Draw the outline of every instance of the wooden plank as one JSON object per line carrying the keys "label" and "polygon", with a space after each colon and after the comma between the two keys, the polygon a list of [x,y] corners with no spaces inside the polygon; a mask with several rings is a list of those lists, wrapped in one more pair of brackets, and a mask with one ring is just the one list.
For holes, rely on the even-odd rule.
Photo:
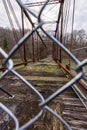
{"label": "wooden plank", "polygon": [[72,114],[71,111],[67,111],[63,111],[64,118],[65,116],[68,117],[72,118],[75,119],[79,120],[77,119],[87,121],[87,116],[86,112],[84,113],[83,111],[80,116],[80,112],[78,112],[72,111]]}

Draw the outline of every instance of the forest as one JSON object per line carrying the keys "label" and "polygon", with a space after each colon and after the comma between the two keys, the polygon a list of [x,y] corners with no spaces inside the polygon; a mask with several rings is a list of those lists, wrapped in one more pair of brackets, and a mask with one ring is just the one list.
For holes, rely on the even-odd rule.
{"label": "forest", "polygon": [[[78,57],[78,56],[82,58],[86,57],[87,55],[87,34],[85,30],[81,29],[82,30],[74,30],[73,33],[74,34],[68,33],[64,36],[63,37],[62,42],[63,40],[63,43],[68,49],[72,51],[72,53]],[[26,54],[28,58],[32,57],[32,49],[34,49],[34,55],[37,55],[38,59],[42,59],[42,58],[46,57],[52,53],[52,43],[53,45],[52,41],[51,41],[43,34],[41,34],[41,36],[46,46],[46,47],[42,44],[40,39],[38,38],[36,33],[25,43],[26,53]],[[21,30],[14,30],[16,29],[11,30],[8,28],[4,28],[0,27],[0,47],[2,48],[8,53],[18,41],[23,35]],[[20,52],[23,51],[23,47],[21,47]],[[32,48],[32,41],[34,45],[34,48]],[[23,54],[24,53],[21,53],[21,58]],[[25,30],[26,33],[29,30]],[[37,50],[38,48],[38,52],[37,54]],[[15,55],[18,56],[18,55],[19,54]],[[47,46],[47,51],[46,49]],[[37,45],[38,43],[38,47]]]}

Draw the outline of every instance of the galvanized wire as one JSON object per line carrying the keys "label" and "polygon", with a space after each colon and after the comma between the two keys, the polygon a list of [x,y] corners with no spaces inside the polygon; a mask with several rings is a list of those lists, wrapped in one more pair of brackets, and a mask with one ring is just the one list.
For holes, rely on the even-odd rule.
{"label": "galvanized wire", "polygon": [[[7,73],[11,73],[15,76],[19,78],[27,87],[31,89],[31,90],[38,98],[40,102],[39,101],[38,107],[40,107],[40,112],[32,119],[28,122],[22,126],[20,128],[19,122],[16,116],[5,106],[1,103],[0,104],[0,108],[8,114],[14,122],[15,126],[15,130],[23,130],[30,127],[32,125],[41,118],[45,111],[48,111],[60,121],[61,121],[62,124],[65,125],[68,130],[71,130],[71,128],[67,122],[60,116],[49,107],[48,108],[48,103],[55,99],[58,96],[74,84],[81,79],[84,78],[84,72],[83,68],[86,64],[87,66],[87,59],[86,59],[83,61],[82,62],[77,59],[63,44],[54,37],[45,31],[43,25],[48,24],[42,20],[41,17],[43,12],[47,5],[49,1],[49,0],[46,1],[46,2],[40,11],[37,17],[34,13],[35,12],[31,12],[21,1],[22,0],[16,0],[19,5],[23,10],[25,14],[28,18],[29,20],[29,14],[30,14],[37,19],[38,23],[37,27],[34,26],[32,31],[30,33],[30,31],[25,34],[12,49],[9,53],[10,54],[6,54],[0,47],[0,53],[4,59],[5,59],[3,64],[5,69],[3,73],[0,75],[0,79],[3,79]],[[44,99],[44,98],[40,92],[32,85],[25,79],[19,74],[14,70],[13,69],[13,61],[11,59],[12,57],[17,51],[24,43],[27,39],[29,39],[32,34],[38,30],[39,29],[41,29],[43,33],[48,36],[50,40],[54,42],[53,43],[58,45],[76,64],[77,65],[76,72],[77,70],[77,74],[73,79],[63,86],[49,97],[46,99]]]}

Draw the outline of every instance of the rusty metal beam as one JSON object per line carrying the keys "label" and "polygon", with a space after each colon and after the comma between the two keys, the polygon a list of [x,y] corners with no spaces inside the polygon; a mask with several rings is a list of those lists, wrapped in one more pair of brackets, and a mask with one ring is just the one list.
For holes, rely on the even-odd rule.
{"label": "rusty metal beam", "polygon": [[[55,30],[55,35],[54,35],[57,39],[61,41],[62,44],[62,29],[64,29],[62,28],[62,24],[63,24],[63,4],[64,4],[64,0],[63,1],[61,1],[60,8],[59,8],[58,19],[57,19],[56,30]],[[55,61],[58,58],[58,47],[57,46],[53,44],[53,56]],[[58,34],[59,24],[61,19],[61,33],[60,33],[60,39],[57,34]],[[60,63],[62,61],[61,59],[62,59],[61,53],[62,53],[61,49],[59,48],[59,60],[60,60]],[[59,39],[58,38],[59,38]]]}
{"label": "rusty metal beam", "polygon": [[[35,26],[30,17],[28,13],[24,10],[23,10],[30,23],[32,26],[32,28],[35,28]],[[43,45],[47,48],[46,45],[43,40],[38,31],[36,29],[36,32],[40,39]]]}
{"label": "rusty metal beam", "polygon": [[[72,87],[81,100],[82,102],[85,106],[87,109],[87,84],[86,84],[81,80],[80,80],[76,83],[74,83],[76,84],[72,86]],[[70,79],[74,78],[76,76],[74,75],[70,72],[71,71],[62,65],[64,64],[61,64],[57,59],[57,62],[62,69],[63,69]]]}
{"label": "rusty metal beam", "polygon": [[[71,78],[76,77],[70,72],[71,71],[62,65],[64,64],[61,64],[58,60],[57,62],[59,65],[70,77]],[[79,83],[81,85],[87,90],[87,85],[85,83],[80,80],[77,84]]]}
{"label": "rusty metal beam", "polygon": [[62,9],[62,4],[60,4],[60,6],[58,16],[56,28],[55,32],[55,36],[57,39],[57,33],[60,21]]}
{"label": "rusty metal beam", "polygon": [[[24,42],[23,47],[23,55],[24,53],[23,57],[24,55],[23,59],[24,57],[25,67],[27,65],[27,61],[26,52],[26,47]],[[23,10],[21,8],[21,12],[22,22],[22,36],[24,36],[24,19]]]}
{"label": "rusty metal beam", "polygon": [[[21,63],[15,64],[14,63],[14,67],[18,67],[19,66],[27,64],[24,62]],[[4,69],[6,68],[2,67],[1,66],[0,71],[4,71]],[[29,60],[27,62],[28,65],[28,63],[33,62]]]}
{"label": "rusty metal beam", "polygon": [[8,18],[9,21],[11,26],[14,37],[16,42],[17,42],[18,39],[16,33],[14,29],[15,28],[11,18],[9,10],[7,4],[5,0],[2,1],[6,11]]}
{"label": "rusty metal beam", "polygon": [[[60,41],[62,45],[63,42],[63,8],[64,2],[62,2],[61,5],[61,24],[60,37]],[[61,63],[62,61],[62,49],[60,47],[60,56],[59,59]]]}
{"label": "rusty metal beam", "polygon": [[14,17],[14,19],[19,29],[21,35],[21,27],[16,15],[14,9],[13,8],[10,0],[7,1],[10,9]]}
{"label": "rusty metal beam", "polygon": [[35,51],[34,46],[34,34],[32,34],[32,54],[33,62],[35,62],[35,54],[34,49]]}
{"label": "rusty metal beam", "polygon": [[[26,3],[25,5],[28,7],[40,6],[44,5],[46,1],[41,1],[43,2],[38,2]],[[61,3],[63,1],[61,0],[50,0],[47,5],[56,4]]]}

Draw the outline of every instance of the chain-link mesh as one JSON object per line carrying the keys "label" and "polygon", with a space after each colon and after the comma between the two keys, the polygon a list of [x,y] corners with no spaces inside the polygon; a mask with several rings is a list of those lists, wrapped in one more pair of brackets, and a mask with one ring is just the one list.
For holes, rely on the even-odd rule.
{"label": "chain-link mesh", "polygon": [[[40,103],[39,102],[38,107],[40,107],[40,110],[38,114],[32,119],[28,122],[22,126],[20,128],[19,122],[17,118],[6,106],[1,103],[0,104],[0,108],[7,113],[10,118],[14,121],[15,126],[15,130],[23,130],[30,127],[32,125],[40,118],[41,118],[45,111],[48,111],[59,120],[61,121],[63,125],[65,125],[68,130],[71,130],[71,128],[67,122],[53,110],[48,106],[48,103],[55,99],[58,96],[70,87],[81,79],[84,79],[82,80],[87,81],[87,79],[84,75],[84,73],[85,73],[83,68],[87,63],[87,59],[81,62],[66,48],[63,44],[54,37],[47,32],[45,30],[44,25],[47,24],[47,23],[42,20],[42,14],[47,5],[47,3],[50,1],[48,0],[46,2],[40,11],[37,17],[36,14],[27,8],[26,7],[21,1],[22,0],[16,0],[19,5],[23,10],[28,19],[29,19],[29,14],[30,14],[35,18],[37,19],[38,23],[38,25],[37,26],[33,26],[33,29],[30,33],[30,31],[25,34],[12,49],[9,53],[10,54],[6,54],[0,47],[0,53],[4,60],[3,64],[4,68],[5,68],[3,72],[0,76],[0,79],[3,79],[9,72],[13,74],[13,75],[18,77],[27,87],[31,89],[32,93],[33,91],[36,96],[37,96]],[[46,99],[44,99],[44,98],[40,92],[36,90],[36,88],[32,85],[19,74],[14,70],[13,69],[13,61],[11,59],[12,57],[17,51],[23,45],[26,40],[30,38],[31,35],[37,31],[38,31],[39,28],[51,41],[62,49],[70,58],[71,59],[76,63],[76,75],[73,79],[63,86],[61,88]]]}

